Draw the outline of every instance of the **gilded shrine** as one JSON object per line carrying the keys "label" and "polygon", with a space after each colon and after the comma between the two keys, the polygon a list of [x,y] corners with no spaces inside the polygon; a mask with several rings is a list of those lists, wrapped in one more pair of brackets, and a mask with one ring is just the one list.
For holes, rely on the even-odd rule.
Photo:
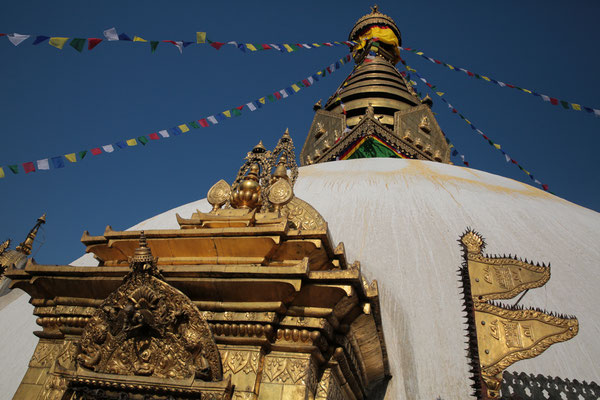
{"label": "gilded shrine", "polygon": [[41,330],[35,332],[40,341],[14,399],[289,399],[364,399],[378,384],[384,384],[390,374],[382,328],[377,282],[367,282],[361,273],[360,264],[347,262],[343,243],[333,244],[325,220],[312,206],[294,195],[293,187],[298,173],[292,140],[286,131],[273,151],[267,151],[261,143],[249,152],[232,185],[221,180],[210,189],[207,198],[214,209],[206,213],[198,211],[187,218],[177,215],[180,230],[113,231],[109,226],[101,237],[84,233],[82,241],[99,262],[97,267],[40,265],[29,259],[24,269],[10,268],[5,271],[13,286],[29,293]]}

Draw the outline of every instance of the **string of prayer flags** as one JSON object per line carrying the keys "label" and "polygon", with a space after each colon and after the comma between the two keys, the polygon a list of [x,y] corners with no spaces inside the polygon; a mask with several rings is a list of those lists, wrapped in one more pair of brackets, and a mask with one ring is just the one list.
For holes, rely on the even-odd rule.
{"label": "string of prayer flags", "polygon": [[408,51],[422,57],[435,64],[444,66],[454,71],[463,73],[470,77],[482,80],[497,85],[497,86],[515,89],[521,92],[529,94],[542,99],[543,101],[548,102],[553,105],[560,105],[565,109],[569,109],[579,111],[585,110],[586,112],[594,115],[600,117],[600,110],[574,103],[569,102],[553,97],[539,93],[535,91],[524,88],[497,80],[484,75],[475,73],[461,67],[451,65],[439,60],[430,57],[426,55],[421,51],[413,48],[403,47],[399,47],[399,49]]}
{"label": "string of prayer flags", "polygon": [[[468,119],[462,114],[448,101],[443,97],[444,93],[442,92],[438,92],[432,91],[437,95],[438,95],[443,102],[446,103],[450,111],[458,116],[468,124],[474,132],[480,135],[483,139],[487,141],[489,145],[500,151],[504,156],[507,162],[514,164],[522,171],[529,176],[530,179],[542,187],[545,191],[549,191],[548,185],[543,183],[527,170],[519,163],[511,157],[502,149],[501,145],[491,140],[484,132],[479,129]],[[424,78],[413,68],[410,70],[424,83],[430,88],[434,88],[437,87],[433,85]],[[408,66],[404,60],[399,59],[408,71]]]}
{"label": "string of prayer flags", "polygon": [[[88,152],[95,156],[105,153],[113,153],[116,148],[123,149],[141,144],[146,146],[151,140],[155,141],[190,132],[194,129],[206,128],[224,121],[230,118],[241,116],[246,108],[252,112],[269,103],[286,98],[305,88],[313,85],[326,75],[326,71],[333,73],[351,60],[351,56],[348,54],[326,68],[283,89],[270,93],[265,96],[210,116],[204,117],[194,121],[179,124],[171,128],[132,138],[121,140],[114,143],[72,153],[22,163],[21,167],[25,173],[63,168],[65,167],[65,160],[72,164],[84,159]],[[14,174],[18,174],[20,169],[18,164],[5,166]],[[0,179],[5,177],[4,167],[0,167]]]}

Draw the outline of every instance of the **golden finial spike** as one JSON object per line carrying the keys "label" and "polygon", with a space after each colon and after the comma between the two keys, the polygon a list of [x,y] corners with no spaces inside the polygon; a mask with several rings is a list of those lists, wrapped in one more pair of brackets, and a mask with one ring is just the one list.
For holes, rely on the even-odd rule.
{"label": "golden finial spike", "polygon": [[371,8],[370,6],[371,10],[371,14],[379,13],[378,12],[378,7],[376,3],[375,6],[374,4]]}
{"label": "golden finial spike", "polygon": [[264,146],[262,142],[262,140],[260,140],[258,144],[253,148],[252,152],[255,153],[262,153],[266,152],[266,148]]}
{"label": "golden finial spike", "polygon": [[287,173],[287,168],[286,166],[287,162],[287,158],[285,154],[283,154],[280,158],[273,175],[276,178],[280,178],[289,179]]}
{"label": "golden finial spike", "polygon": [[284,142],[289,142],[291,139],[288,128],[287,127],[283,135],[282,136],[281,141]]}
{"label": "golden finial spike", "polygon": [[46,214],[44,213],[37,221],[35,226],[31,229],[26,238],[24,242],[20,243],[16,248],[16,250],[24,254],[29,255],[31,254],[32,246],[35,239],[40,226],[46,222]]}
{"label": "golden finial spike", "polygon": [[140,231],[139,246],[135,251],[134,255],[132,259],[132,263],[151,263],[154,261],[154,257],[152,255],[151,249],[147,246],[147,242],[146,237],[144,231]]}

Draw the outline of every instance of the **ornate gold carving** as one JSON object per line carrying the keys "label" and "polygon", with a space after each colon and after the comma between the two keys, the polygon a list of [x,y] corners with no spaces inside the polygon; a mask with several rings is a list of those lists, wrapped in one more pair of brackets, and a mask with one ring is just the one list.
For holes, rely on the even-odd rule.
{"label": "ornate gold carving", "polygon": [[296,197],[294,197],[291,201],[284,206],[281,211],[282,215],[285,216],[295,229],[302,230],[309,230],[326,229],[326,223],[323,217],[309,204],[302,200]]}
{"label": "ornate gold carving", "polygon": [[317,139],[319,138],[327,132],[322,122],[317,122],[317,124],[315,132],[315,138]]}
{"label": "ornate gold carving", "polygon": [[465,248],[469,254],[472,253],[480,254],[485,247],[485,243],[482,237],[477,233],[473,231],[469,230],[461,237],[461,242],[465,247]]}
{"label": "ornate gold carving", "polygon": [[53,342],[40,341],[37,346],[31,359],[28,367],[41,367],[45,368],[50,367],[57,357],[60,351],[60,345]]}
{"label": "ornate gold carving", "polygon": [[310,360],[306,359],[268,356],[265,361],[263,373],[263,378],[264,382],[307,385],[311,379],[310,375],[311,371]]}
{"label": "ornate gold carving", "polygon": [[43,391],[40,400],[62,400],[65,392],[67,388],[67,379],[63,377],[57,376],[49,376],[45,382]]}
{"label": "ornate gold carving", "polygon": [[221,356],[223,368],[223,372],[224,376],[228,372],[235,374],[239,373],[241,371],[247,375],[251,373],[256,374],[259,369],[259,363],[260,355],[258,351],[247,351],[228,350],[221,352]]}
{"label": "ornate gold carving", "polygon": [[426,115],[422,117],[420,122],[419,124],[419,128],[425,132],[428,133],[431,131],[431,124],[428,117]]}
{"label": "ornate gold carving", "polygon": [[77,358],[80,365],[97,373],[150,376],[161,378],[183,379],[193,377],[205,380],[221,380],[222,376],[219,354],[208,325],[192,302],[182,293],[165,282],[156,267],[150,249],[145,246],[145,238],[142,231],[140,245],[131,261],[132,270],[124,279],[122,285],[103,302],[83,331],[81,342],[81,352]]}
{"label": "ornate gold carving", "polygon": [[227,203],[231,195],[231,188],[224,179],[220,179],[216,184],[212,186],[207,195],[207,200],[213,207],[212,213],[216,212],[216,210],[220,209],[223,205]]}
{"label": "ornate gold carving", "polygon": [[503,308],[487,303],[474,303],[475,317],[480,361],[483,375],[492,376],[499,374],[506,368],[519,360],[536,357],[553,344],[571,339],[578,333],[578,321],[574,318],[562,318],[535,310],[512,310]]}
{"label": "ornate gold carving", "polygon": [[261,205],[261,200],[260,196],[261,188],[259,181],[259,176],[260,170],[258,164],[252,164],[248,174],[242,181],[235,191],[232,193],[231,200],[231,205],[236,208],[249,209],[254,209]]}
{"label": "ornate gold carving", "polygon": [[280,179],[270,187],[268,196],[269,200],[275,207],[276,211],[283,205],[288,203],[293,197],[293,191],[291,185],[284,179]]}

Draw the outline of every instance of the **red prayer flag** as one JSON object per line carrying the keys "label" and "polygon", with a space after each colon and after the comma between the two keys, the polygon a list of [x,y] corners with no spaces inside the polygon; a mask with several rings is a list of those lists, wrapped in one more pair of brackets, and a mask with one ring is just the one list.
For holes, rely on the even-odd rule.
{"label": "red prayer flag", "polygon": [[7,34],[1,33],[0,32],[0,36],[4,36]]}
{"label": "red prayer flag", "polygon": [[206,119],[203,118],[203,119],[198,120],[199,124],[203,127],[208,127],[209,125]]}
{"label": "red prayer flag", "polygon": [[217,51],[218,50],[226,43],[218,42],[214,42],[210,43],[210,46],[214,47]]}
{"label": "red prayer flag", "polygon": [[483,137],[484,139],[489,140],[489,138],[485,135],[483,135]]}
{"label": "red prayer flag", "polygon": [[88,38],[88,50],[91,50],[99,44],[102,40],[103,39],[95,38]]}
{"label": "red prayer flag", "polygon": [[246,105],[242,105],[235,108],[241,111],[244,109],[242,108]]}
{"label": "red prayer flag", "polygon": [[458,111],[457,110],[453,108],[452,111],[452,113],[457,113]]}
{"label": "red prayer flag", "polygon": [[515,86],[510,84],[507,84],[505,85],[511,88],[515,88]]}
{"label": "red prayer flag", "polygon": [[27,162],[22,164],[25,171],[25,173],[34,172],[35,172],[35,167],[33,163],[34,162]]}
{"label": "red prayer flag", "polygon": [[99,148],[94,148],[89,151],[94,155],[98,155],[102,153],[101,149]]}
{"label": "red prayer flag", "polygon": [[442,62],[438,60],[434,60],[436,64],[440,64],[441,66]]}
{"label": "red prayer flag", "polygon": [[465,166],[469,167],[469,163],[465,161],[466,162],[463,162]]}
{"label": "red prayer flag", "polygon": [[267,44],[261,44],[261,45],[264,50],[268,50],[273,48]]}
{"label": "red prayer flag", "polygon": [[548,185],[546,184],[542,184],[543,189],[546,191],[550,190],[549,189]]}
{"label": "red prayer flag", "polygon": [[151,133],[149,136],[150,139],[153,140],[159,140],[160,138],[158,134],[156,133]]}
{"label": "red prayer flag", "polygon": [[472,72],[468,71],[467,72],[468,76],[469,76],[473,77],[474,75]]}
{"label": "red prayer flag", "polygon": [[518,165],[518,163],[513,159],[511,159],[511,162],[514,164]]}
{"label": "red prayer flag", "polygon": [[551,104],[556,105],[558,105],[558,100],[555,98],[550,98],[550,100]]}
{"label": "red prayer flag", "polygon": [[310,82],[306,79],[303,79],[302,82],[303,83],[307,86],[305,87],[307,87],[311,86]]}
{"label": "red prayer flag", "polygon": [[278,100],[282,98],[281,94],[279,93],[281,92],[274,92],[273,94]]}

